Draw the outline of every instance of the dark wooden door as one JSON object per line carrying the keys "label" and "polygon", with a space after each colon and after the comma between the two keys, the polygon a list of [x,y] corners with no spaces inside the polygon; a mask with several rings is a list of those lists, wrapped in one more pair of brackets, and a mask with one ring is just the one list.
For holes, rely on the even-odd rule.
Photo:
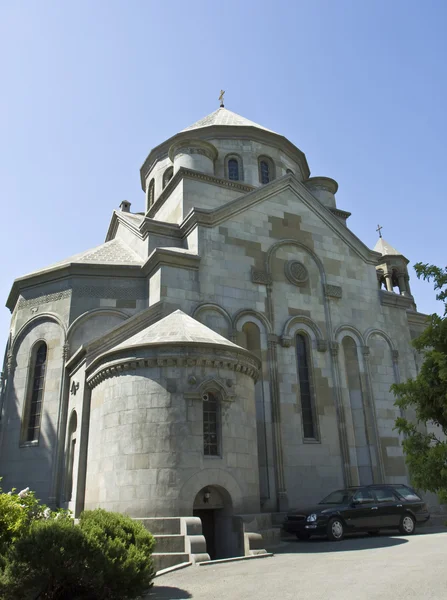
{"label": "dark wooden door", "polygon": [[216,550],[215,527],[215,511],[211,509],[199,509],[193,511],[193,516],[199,517],[202,522],[202,533],[206,539],[207,551],[213,561],[216,557]]}

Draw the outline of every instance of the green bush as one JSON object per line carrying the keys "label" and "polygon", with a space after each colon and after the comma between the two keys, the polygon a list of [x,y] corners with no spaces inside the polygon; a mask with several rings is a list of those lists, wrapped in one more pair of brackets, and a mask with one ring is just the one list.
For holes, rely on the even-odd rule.
{"label": "green bush", "polygon": [[87,540],[83,533],[73,522],[48,520],[32,523],[27,534],[17,541],[10,549],[6,558],[6,564],[0,585],[0,597],[5,600],[32,599],[38,598],[44,600],[55,599],[96,598],[94,594],[97,577],[91,570],[90,564],[92,556]]}
{"label": "green bush", "polygon": [[92,511],[86,511],[81,514],[79,526],[85,535],[91,548],[96,550],[96,563],[95,567],[101,575],[104,595],[97,598],[134,598],[141,594],[150,587],[155,573],[152,564],[151,556],[155,542],[153,536],[145,529],[143,525],[127,516],[117,513],[113,513],[100,509]]}
{"label": "green bush", "polygon": [[17,493],[15,489],[5,494],[0,487],[0,568],[2,561],[10,546],[27,534],[32,523],[37,520],[60,519],[58,518],[71,519],[71,512],[61,509],[54,511],[45,505],[40,504],[34,493],[27,488]]}
{"label": "green bush", "polygon": [[101,600],[114,600],[135,598],[144,593],[152,584],[154,571],[151,560],[154,538],[141,524],[126,516],[99,509],[82,513],[78,527],[71,520],[61,519],[38,520],[31,524],[27,533],[11,546],[6,556],[6,563],[0,585],[0,597],[6,600],[25,600],[38,598],[42,600],[72,600],[76,599]]}

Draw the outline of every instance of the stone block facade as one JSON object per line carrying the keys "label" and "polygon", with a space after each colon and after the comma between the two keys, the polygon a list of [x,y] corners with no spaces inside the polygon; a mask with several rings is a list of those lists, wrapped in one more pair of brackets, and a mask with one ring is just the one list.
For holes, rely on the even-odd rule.
{"label": "stone block facade", "polygon": [[[12,312],[11,331],[6,350],[1,401],[0,470],[4,486],[33,487],[44,501],[69,507],[76,513],[99,505],[141,518],[188,515],[196,511],[206,523],[206,509],[221,511],[216,531],[235,514],[271,513],[318,500],[336,487],[376,482],[402,483],[408,480],[400,439],[393,426],[398,415],[389,385],[415,375],[420,361],[410,342],[425,327],[425,316],[418,313],[408,286],[407,260],[383,240],[371,251],[345,225],[350,214],[336,207],[337,184],[333,179],[311,176],[305,155],[287,139],[222,108],[153,149],[141,169],[141,184],[146,196],[146,212],[133,214],[125,201],[113,215],[105,244],[15,281],[7,302]],[[216,401],[217,430],[204,409],[208,391]],[[45,363],[37,367],[33,346],[45,343]],[[203,439],[218,435],[213,455],[206,456]]]}

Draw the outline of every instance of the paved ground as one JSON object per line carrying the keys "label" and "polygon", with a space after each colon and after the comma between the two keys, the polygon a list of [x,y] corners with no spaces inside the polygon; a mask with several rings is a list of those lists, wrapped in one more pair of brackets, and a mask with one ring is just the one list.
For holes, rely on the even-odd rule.
{"label": "paved ground", "polygon": [[445,600],[447,596],[447,530],[428,529],[414,536],[405,537],[401,536],[357,537],[334,543],[321,540],[285,543],[274,557],[208,566],[194,566],[156,578],[155,585],[145,600],[181,600],[191,598],[195,600],[248,600],[367,600]]}

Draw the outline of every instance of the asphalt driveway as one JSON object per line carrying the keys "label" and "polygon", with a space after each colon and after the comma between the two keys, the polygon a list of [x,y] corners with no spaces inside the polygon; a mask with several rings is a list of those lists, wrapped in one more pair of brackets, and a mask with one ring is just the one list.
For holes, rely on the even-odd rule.
{"label": "asphalt driveway", "polygon": [[311,540],[307,542],[290,541],[277,550],[274,557],[214,565],[191,567],[158,577],[146,600],[181,600],[191,598],[195,600],[277,600],[434,600],[444,600],[447,596],[447,529],[426,529],[416,535],[407,537],[383,535],[376,537],[365,536],[346,539],[338,544],[322,540]]}

